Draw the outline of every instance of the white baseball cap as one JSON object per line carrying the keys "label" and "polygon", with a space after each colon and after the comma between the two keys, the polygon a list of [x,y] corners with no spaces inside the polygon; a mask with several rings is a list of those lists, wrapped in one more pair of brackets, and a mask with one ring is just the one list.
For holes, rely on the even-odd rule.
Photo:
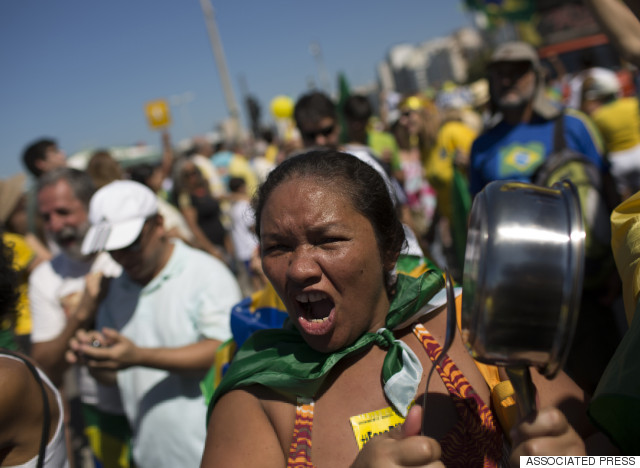
{"label": "white baseball cap", "polygon": [[109,251],[124,248],[132,244],[138,237],[146,220],[158,212],[158,205],[156,195],[145,185],[129,180],[116,180],[106,185],[97,191],[91,199],[89,207],[89,219],[91,226],[84,239],[82,249],[84,255],[103,250]]}
{"label": "white baseball cap", "polygon": [[616,73],[610,70],[602,68],[597,68],[590,71],[583,83],[583,91],[585,99],[597,99],[619,94],[621,90],[621,85]]}

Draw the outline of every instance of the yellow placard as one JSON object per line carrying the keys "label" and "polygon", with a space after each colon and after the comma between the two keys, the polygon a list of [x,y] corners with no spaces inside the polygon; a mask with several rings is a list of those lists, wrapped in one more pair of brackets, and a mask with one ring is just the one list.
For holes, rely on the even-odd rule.
{"label": "yellow placard", "polygon": [[154,129],[158,129],[166,127],[171,124],[171,120],[168,102],[163,99],[146,102],[145,111],[149,125]]}

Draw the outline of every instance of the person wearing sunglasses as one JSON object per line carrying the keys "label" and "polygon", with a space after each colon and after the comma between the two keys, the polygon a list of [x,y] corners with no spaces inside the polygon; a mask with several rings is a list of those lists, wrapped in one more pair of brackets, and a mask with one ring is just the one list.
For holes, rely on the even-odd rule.
{"label": "person wearing sunglasses", "polygon": [[294,118],[305,148],[319,147],[336,149],[339,144],[340,127],[338,121],[336,107],[332,100],[322,92],[314,91],[300,97],[294,108]]}

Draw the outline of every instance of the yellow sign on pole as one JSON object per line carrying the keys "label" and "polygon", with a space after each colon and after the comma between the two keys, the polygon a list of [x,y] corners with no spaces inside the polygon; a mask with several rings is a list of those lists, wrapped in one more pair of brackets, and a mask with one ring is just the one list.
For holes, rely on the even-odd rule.
{"label": "yellow sign on pole", "polygon": [[171,124],[171,120],[168,102],[163,99],[147,102],[145,106],[145,111],[148,121],[148,122],[152,129],[160,129],[168,126]]}

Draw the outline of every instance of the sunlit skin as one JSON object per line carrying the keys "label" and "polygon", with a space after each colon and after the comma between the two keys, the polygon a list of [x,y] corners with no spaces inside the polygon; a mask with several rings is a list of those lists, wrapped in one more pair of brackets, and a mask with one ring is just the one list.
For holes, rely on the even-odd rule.
{"label": "sunlit skin", "polygon": [[56,243],[69,255],[75,258],[83,258],[80,250],[83,239],[89,227],[87,208],[82,201],[76,197],[67,181],[59,179],[56,183],[43,187],[38,194],[38,207],[44,223],[45,229],[52,234]]}
{"label": "sunlit skin", "polygon": [[149,178],[146,182],[150,189],[157,193],[161,190],[162,186],[163,178],[163,174],[162,169],[159,167],[154,170]]}
{"label": "sunlit skin", "polygon": [[383,326],[389,303],[385,288],[383,270],[394,265],[384,265],[371,223],[339,192],[339,182],[335,182],[335,188],[327,190],[327,182],[296,178],[283,183],[274,190],[267,201],[261,217],[261,254],[264,272],[285,304],[291,319],[311,347],[321,352],[332,352],[352,343],[366,331],[374,332]]}

